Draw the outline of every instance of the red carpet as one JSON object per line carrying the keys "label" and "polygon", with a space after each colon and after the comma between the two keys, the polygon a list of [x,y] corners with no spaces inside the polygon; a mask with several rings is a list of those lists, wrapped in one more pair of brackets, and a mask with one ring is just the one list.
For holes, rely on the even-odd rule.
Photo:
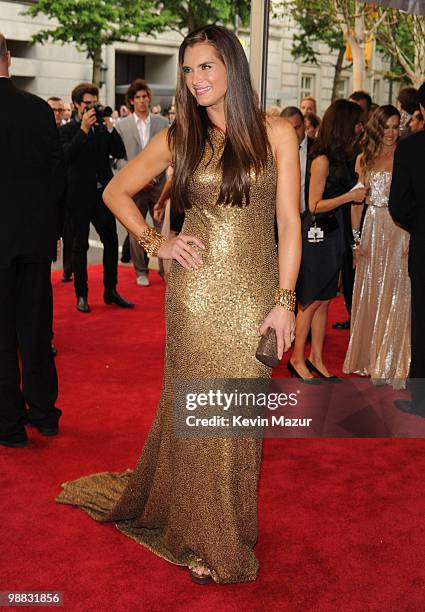
{"label": "red carpet", "polygon": [[[191,583],[187,571],[167,563],[118,532],[112,525],[98,524],[78,509],[53,503],[61,482],[97,471],[126,469],[134,466],[153,417],[160,390],[163,350],[163,284],[155,274],[151,288],[137,288],[131,268],[120,268],[120,292],[138,304],[132,312],[103,305],[99,266],[90,268],[90,316],[76,312],[72,285],[61,283],[59,273],[54,274],[55,312],[55,340],[60,381],[61,435],[49,439],[30,429],[30,444],[24,450],[0,447],[1,519],[0,590],[63,590],[65,610],[149,611],[178,610],[244,611],[249,610],[310,611],[413,611],[425,609],[425,495],[425,443],[421,440],[265,440],[259,499],[259,539],[256,552],[261,564],[258,580],[250,584],[197,586]],[[341,366],[347,341],[347,332],[330,332],[326,347],[329,365],[338,373],[336,366]],[[331,320],[346,318],[341,301],[336,299],[331,312]]]}

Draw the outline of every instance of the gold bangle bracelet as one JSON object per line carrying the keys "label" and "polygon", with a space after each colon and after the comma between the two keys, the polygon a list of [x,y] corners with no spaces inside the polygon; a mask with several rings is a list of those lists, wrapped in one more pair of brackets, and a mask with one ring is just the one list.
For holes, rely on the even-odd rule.
{"label": "gold bangle bracelet", "polygon": [[144,249],[149,256],[156,256],[161,246],[166,240],[162,235],[152,228],[148,227],[141,235],[137,240],[138,244]]}
{"label": "gold bangle bracelet", "polygon": [[296,294],[294,290],[279,288],[277,288],[275,292],[275,299],[274,301],[275,305],[280,305],[291,312],[295,312],[296,302]]}

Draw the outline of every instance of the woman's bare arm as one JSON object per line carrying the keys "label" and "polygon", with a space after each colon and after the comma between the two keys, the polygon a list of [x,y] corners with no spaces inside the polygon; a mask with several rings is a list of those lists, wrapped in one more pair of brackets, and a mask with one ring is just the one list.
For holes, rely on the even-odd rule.
{"label": "woman's bare arm", "polygon": [[279,283],[281,288],[295,289],[301,258],[301,248],[300,203],[300,172],[298,140],[291,124],[281,119],[273,124],[273,141],[275,145],[275,152],[278,176],[277,184],[276,209],[279,243]]}
{"label": "woman's bare arm", "polygon": [[[167,138],[167,129],[164,129],[152,138],[144,149],[119,172],[108,185],[103,194],[104,202],[112,212],[135,238],[139,238],[149,227],[132,199],[137,193],[170,165],[172,157]],[[164,242],[158,251],[158,257],[166,259],[176,259],[185,269],[195,269],[202,264],[202,259],[192,245],[196,245],[201,249],[205,248],[203,244],[197,237],[180,235],[176,238],[170,238]]]}
{"label": "woman's bare arm", "polygon": [[134,237],[138,237],[149,227],[132,199],[144,187],[165,170],[171,162],[171,153],[167,141],[167,130],[164,129],[150,140],[145,148],[118,173],[107,186],[103,194],[103,199],[105,203],[112,212]]}
{"label": "woman's bare arm", "polygon": [[367,190],[363,188],[358,188],[343,194],[334,198],[326,199],[322,199],[325,188],[327,178],[329,174],[329,161],[325,155],[321,155],[313,160],[311,167],[311,174],[309,188],[309,210],[313,213],[322,213],[330,211],[342,205],[352,201],[362,203],[366,195]]}
{"label": "woman's bare arm", "polygon": [[[351,222],[353,230],[359,230],[360,228],[361,221],[364,207],[364,203],[356,203],[351,206]],[[361,153],[356,160],[355,171],[358,173],[359,181],[365,184],[364,175],[360,162],[362,157]]]}
{"label": "woman's bare arm", "polygon": [[[276,212],[277,218],[279,242],[278,256],[279,270],[279,286],[283,289],[294,290],[298,275],[301,256],[301,232],[299,206],[300,198],[300,180],[299,147],[295,132],[291,124],[282,118],[269,119],[269,138],[276,161],[277,174]],[[275,305],[260,326],[260,333],[264,335],[269,327],[276,329],[278,357],[282,357],[283,352],[289,349],[294,338],[295,324],[294,313],[279,305]]]}

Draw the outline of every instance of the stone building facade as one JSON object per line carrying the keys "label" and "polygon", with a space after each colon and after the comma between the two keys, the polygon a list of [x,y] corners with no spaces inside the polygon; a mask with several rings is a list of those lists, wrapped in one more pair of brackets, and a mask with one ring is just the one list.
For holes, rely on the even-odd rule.
{"label": "stone building facade", "polygon": [[[49,43],[29,45],[31,35],[40,29],[49,26],[49,22],[43,15],[33,19],[22,14],[28,5],[20,2],[0,0],[0,29],[7,37],[12,56],[12,75],[19,86],[44,98],[54,94],[69,102],[71,89],[79,82],[91,80],[91,62],[71,44],[62,45]],[[131,80],[137,77],[144,77],[152,86],[154,93],[154,103],[161,102],[164,108],[169,105],[175,88],[178,50],[182,38],[177,32],[169,32],[153,37],[141,36],[138,42],[117,43],[103,50],[104,69],[104,83],[101,90],[101,98],[103,102],[117,108],[123,100],[123,93]],[[329,54],[324,46],[318,48],[322,51],[320,66],[306,64],[292,58],[291,51],[294,27],[289,17],[271,23],[269,41],[267,103],[281,106],[298,105],[303,95],[312,95],[318,100],[318,110],[321,115],[330,103],[336,54]],[[388,103],[388,84],[378,72],[383,68],[381,57],[376,56],[372,62],[374,70],[370,71],[366,88],[372,93],[376,103]],[[351,91],[351,71],[346,69],[340,95],[345,98]],[[239,36],[249,57],[249,32],[241,29]]]}

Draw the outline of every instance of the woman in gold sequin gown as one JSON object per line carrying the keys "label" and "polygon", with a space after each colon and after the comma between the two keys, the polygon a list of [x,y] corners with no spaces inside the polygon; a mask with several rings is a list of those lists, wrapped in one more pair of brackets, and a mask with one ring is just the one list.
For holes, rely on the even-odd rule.
{"label": "woman in gold sequin gown", "polygon": [[[357,167],[361,181],[370,189],[366,202],[367,206],[359,248],[355,252],[357,263],[352,308],[350,341],[343,368],[344,372],[370,376],[375,383],[386,382],[396,388],[405,388],[410,364],[410,286],[407,261],[409,234],[394,223],[387,208],[391,184],[393,159],[398,133],[400,117],[395,107],[388,105],[380,107],[366,127],[364,141],[365,152],[358,158]],[[359,212],[353,223],[354,228],[359,225]]]}
{"label": "woman in gold sequin gown", "polygon": [[[174,159],[173,205],[185,198],[185,220],[181,235],[162,242],[157,256],[173,259],[166,296],[166,344],[164,378],[160,403],[135,471],[94,474],[65,484],[56,501],[80,506],[97,521],[114,521],[119,530],[175,565],[192,566],[197,576],[223,583],[253,581],[259,566],[253,550],[257,537],[257,488],[261,454],[261,439],[213,437],[183,438],[173,433],[173,386],[175,379],[268,378],[271,371],[254,358],[260,334],[272,326],[277,332],[279,355],[289,348],[294,334],[294,313],[272,301],[277,286],[294,290],[300,260],[299,181],[298,145],[293,128],[281,118],[272,118],[266,126],[263,114],[257,109],[244,51],[235,35],[218,26],[209,26],[187,36],[180,49],[176,123],[170,134],[164,132],[153,138],[141,154],[116,176],[105,192],[105,202],[134,236],[141,236],[148,227],[130,198]],[[278,254],[274,239],[274,218],[276,209],[281,247]],[[192,154],[201,135],[201,154],[191,172]],[[243,172],[242,153],[248,161],[248,172]],[[241,183],[233,182],[239,176]]]}

